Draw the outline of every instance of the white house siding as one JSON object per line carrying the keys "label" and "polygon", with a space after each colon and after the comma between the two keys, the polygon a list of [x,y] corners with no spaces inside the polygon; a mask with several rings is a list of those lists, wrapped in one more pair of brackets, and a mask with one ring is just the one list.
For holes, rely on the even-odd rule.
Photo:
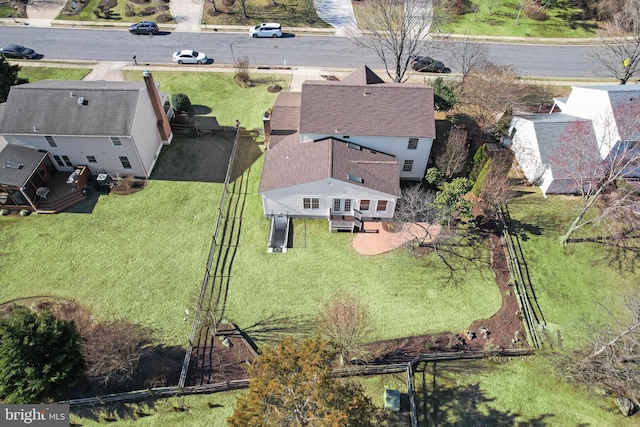
{"label": "white house siding", "polygon": [[512,120],[509,133],[512,135],[511,142],[511,148],[515,156],[527,179],[532,182],[538,179],[537,173],[538,169],[541,164],[541,157],[538,146],[536,134],[533,122],[519,117],[514,117]]}
{"label": "white house siding", "polygon": [[[364,147],[395,156],[400,166],[400,180],[420,180],[424,178],[425,173],[429,157],[433,142],[433,138],[419,138],[416,150],[408,150],[409,137],[391,137],[369,136],[345,135],[311,134],[305,134],[301,136],[301,143],[316,141],[326,138],[331,137],[363,146]],[[412,170],[409,172],[402,171],[405,160],[413,160]]]}
{"label": "white house siding", "polygon": [[542,192],[544,197],[546,197],[546,195],[547,191],[554,179],[553,177],[553,173],[550,167],[548,167],[542,175],[539,180],[539,186]]}
{"label": "white house siding", "polygon": [[[145,176],[143,167],[139,160],[137,152],[129,137],[120,136],[121,146],[114,146],[109,136],[67,136],[51,135],[57,147],[51,147],[44,135],[4,135],[9,143],[27,146],[47,151],[52,162],[59,171],[72,171],[73,167],[62,167],[58,165],[53,156],[68,156],[74,167],[79,165],[87,165],[93,174],[105,172],[114,175],[127,176],[125,175]],[[118,156],[127,157],[133,169],[124,169]],[[89,163],[86,156],[94,156],[98,163]]]}
{"label": "white house siding", "polygon": [[[262,193],[263,200],[264,216],[275,214],[286,214],[292,217],[323,218],[328,218],[334,199],[339,198],[352,200],[352,209],[360,209],[360,200],[370,200],[370,211],[361,211],[363,219],[391,219],[394,215],[397,197],[364,187],[333,179],[324,179],[318,181],[272,190]],[[303,200],[306,197],[319,199],[319,209],[303,209]],[[382,212],[376,210],[378,200],[387,200],[387,209]]]}
{"label": "white house siding", "polygon": [[136,107],[135,120],[132,127],[131,134],[134,146],[137,150],[138,161],[142,166],[143,172],[135,175],[148,178],[153,168],[163,146],[162,139],[157,124],[157,120],[149,96],[140,96],[138,104]]}

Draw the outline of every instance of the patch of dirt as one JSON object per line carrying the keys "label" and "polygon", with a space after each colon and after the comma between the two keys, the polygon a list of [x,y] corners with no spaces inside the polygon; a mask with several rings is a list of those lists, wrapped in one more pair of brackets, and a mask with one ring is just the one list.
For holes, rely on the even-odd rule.
{"label": "patch of dirt", "polygon": [[221,323],[215,336],[210,328],[203,328],[192,350],[192,356],[186,383],[188,385],[200,385],[216,383],[222,383],[227,381],[247,378],[247,368],[257,357],[256,350],[251,346],[237,327],[230,323],[225,324]]}
{"label": "patch of dirt", "polygon": [[111,193],[115,194],[124,195],[131,194],[142,190],[146,185],[146,180],[133,177],[126,177],[118,178],[114,186],[111,190]]}

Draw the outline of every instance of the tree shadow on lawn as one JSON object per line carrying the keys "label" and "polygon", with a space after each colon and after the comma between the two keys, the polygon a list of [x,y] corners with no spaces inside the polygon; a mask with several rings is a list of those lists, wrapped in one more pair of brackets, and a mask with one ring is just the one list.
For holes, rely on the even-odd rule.
{"label": "tree shadow on lawn", "polygon": [[304,316],[291,316],[281,313],[274,313],[248,327],[242,328],[242,332],[246,338],[250,339],[252,346],[257,347],[254,342],[275,343],[280,341],[288,336],[301,337],[308,336],[317,329],[311,318]]}
{"label": "tree shadow on lawn", "polygon": [[476,361],[463,361],[454,363],[448,362],[441,363],[433,362],[417,365],[414,372],[415,399],[419,426],[437,426],[441,427],[456,426],[519,426],[540,427],[554,424],[549,420],[554,414],[543,414],[537,417],[527,418],[521,413],[509,411],[501,411],[490,405],[495,399],[482,390],[479,383],[463,384],[458,384],[455,379],[456,373],[465,370],[483,371],[487,365]]}
{"label": "tree shadow on lawn", "polygon": [[600,260],[596,261],[596,265],[604,265],[615,270],[620,274],[626,276],[635,275],[637,267],[640,262],[640,238],[635,230],[631,230],[627,233],[623,233],[617,236],[597,236],[586,238],[576,238],[568,240],[569,245],[565,248],[565,252],[569,253],[576,244],[595,244],[600,246],[604,249],[598,252],[601,256]]}
{"label": "tree shadow on lawn", "polygon": [[466,283],[469,270],[475,270],[483,277],[491,273],[490,252],[487,252],[488,238],[485,232],[475,227],[470,227],[463,229],[443,231],[436,243],[430,243],[412,250],[419,256],[427,252],[434,252],[437,256],[431,256],[425,259],[424,267],[429,270],[429,275],[435,280],[450,285],[457,286],[462,283]]}

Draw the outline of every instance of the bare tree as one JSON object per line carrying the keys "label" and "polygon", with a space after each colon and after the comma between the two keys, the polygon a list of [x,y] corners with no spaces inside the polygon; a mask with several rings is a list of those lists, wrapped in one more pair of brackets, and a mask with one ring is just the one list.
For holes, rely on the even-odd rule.
{"label": "bare tree", "polygon": [[235,78],[239,81],[246,85],[250,82],[250,76],[249,72],[250,64],[250,58],[246,55],[235,58],[234,65],[236,73],[235,74]]}
{"label": "bare tree", "polygon": [[568,181],[568,186],[580,196],[581,201],[576,216],[560,240],[562,244],[566,244],[571,236],[578,230],[584,227],[597,224],[601,230],[608,230],[611,239],[626,235],[621,228],[638,228],[637,212],[640,204],[634,187],[620,183],[627,175],[636,173],[640,164],[640,152],[632,141],[637,141],[640,124],[640,98],[629,101],[622,101],[614,108],[612,116],[606,116],[597,118],[599,132],[595,135],[591,121],[575,121],[568,125],[550,161],[554,169],[554,176],[562,177]]}
{"label": "bare tree", "polygon": [[383,61],[388,76],[395,82],[404,82],[408,77],[407,73],[410,68],[411,57],[418,54],[425,46],[430,33],[449,18],[449,6],[447,0],[370,0],[363,4],[357,26],[362,30],[361,34],[353,34],[352,37],[356,44],[374,52]]}
{"label": "bare tree", "polygon": [[450,179],[462,173],[468,165],[469,147],[467,140],[467,131],[458,127],[453,127],[450,130],[445,144],[438,146],[434,153],[434,162],[436,166],[441,172],[445,178]]}
{"label": "bare tree", "polygon": [[372,330],[372,326],[370,317],[364,307],[354,298],[350,296],[341,294],[336,294],[325,304],[319,313],[318,324],[321,333],[327,336],[337,350],[342,364],[351,357],[358,357],[362,355],[362,346],[366,341],[367,336]]}
{"label": "bare tree", "polygon": [[132,378],[138,366],[139,361],[146,349],[150,349],[152,343],[151,334],[149,330],[141,326],[118,320],[105,324],[95,325],[84,337],[83,351],[88,365],[87,374],[91,377],[98,378],[103,385],[113,382],[120,383]]}
{"label": "bare tree", "polygon": [[486,62],[486,56],[487,50],[485,44],[476,42],[466,37],[462,42],[451,43],[452,48],[453,46],[452,54],[449,58],[449,63],[457,70],[461,73],[461,78],[459,84],[460,91],[464,91],[464,86],[467,75]]}
{"label": "bare tree", "polygon": [[485,166],[488,170],[481,187],[480,194],[480,198],[486,203],[488,210],[487,215],[494,216],[504,204],[514,197],[515,193],[510,183],[508,174],[513,162],[513,155],[511,151],[504,150],[495,154],[488,160],[488,164]]}
{"label": "bare tree", "polygon": [[640,300],[636,297],[628,297],[625,304],[626,308],[625,318],[616,317],[607,309],[603,307],[612,321],[613,327],[604,328],[592,328],[589,332],[591,338],[589,344],[568,356],[560,360],[560,369],[569,374],[568,378],[573,382],[585,385],[600,390],[604,390],[611,395],[629,399],[637,405],[640,401]]}
{"label": "bare tree", "polygon": [[432,191],[423,190],[419,184],[402,189],[402,196],[398,201],[394,217],[394,220],[400,222],[413,223],[420,226],[425,232],[422,236],[415,236],[415,239],[420,247],[427,238],[432,239],[428,225],[424,227],[423,223],[433,223],[436,219],[437,211],[434,202],[436,194]]}
{"label": "bare tree", "polygon": [[480,130],[485,133],[490,133],[497,121],[508,108],[520,103],[520,82],[515,70],[509,66],[485,62],[477,67],[468,74],[460,100],[463,112],[465,112],[475,120]]}
{"label": "bare tree", "polygon": [[603,34],[600,38],[599,43],[591,49],[591,54],[601,66],[600,75],[616,78],[622,84],[626,84],[626,82],[640,71],[640,0],[627,0],[624,2],[620,2],[610,9],[609,21],[606,26]]}
{"label": "bare tree", "polygon": [[518,3],[518,13],[516,17],[515,24],[517,25],[519,24],[519,20],[521,16],[523,11],[528,7],[536,3],[536,0],[519,0]]}

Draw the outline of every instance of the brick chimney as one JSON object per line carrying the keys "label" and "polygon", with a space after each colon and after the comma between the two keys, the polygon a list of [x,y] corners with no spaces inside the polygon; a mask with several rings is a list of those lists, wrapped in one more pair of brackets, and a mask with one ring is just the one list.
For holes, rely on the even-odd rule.
{"label": "brick chimney", "polygon": [[264,113],[263,118],[263,123],[264,135],[265,141],[264,139],[265,146],[269,146],[270,142],[271,130],[271,122],[270,120],[271,114],[269,110],[268,110]]}
{"label": "brick chimney", "polygon": [[146,69],[143,73],[145,83],[157,121],[157,126],[161,136],[162,141],[167,143],[170,142],[172,135],[171,127],[164,111],[164,108],[161,101],[159,93],[154,81],[151,72]]}

